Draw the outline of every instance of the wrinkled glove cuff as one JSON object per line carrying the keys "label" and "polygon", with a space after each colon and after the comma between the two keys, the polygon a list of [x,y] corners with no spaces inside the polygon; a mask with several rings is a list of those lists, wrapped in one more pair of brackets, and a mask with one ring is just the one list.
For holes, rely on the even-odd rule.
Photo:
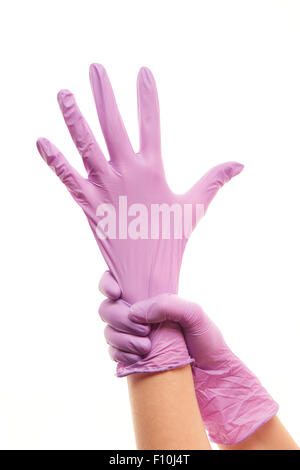
{"label": "wrinkled glove cuff", "polygon": [[151,331],[150,336],[152,347],[149,353],[139,361],[130,365],[118,363],[116,375],[120,377],[126,376],[135,373],[152,373],[165,371],[184,366],[193,362],[193,360],[189,355],[181,329],[175,322],[165,322],[154,326]]}
{"label": "wrinkled glove cuff", "polygon": [[279,406],[263,387],[257,378],[233,353],[229,360],[225,362],[221,370],[204,370],[194,365],[192,367],[195,389],[200,411],[210,439],[215,443],[228,446],[237,444],[244,440],[252,434],[261,426],[271,419],[278,412]]}

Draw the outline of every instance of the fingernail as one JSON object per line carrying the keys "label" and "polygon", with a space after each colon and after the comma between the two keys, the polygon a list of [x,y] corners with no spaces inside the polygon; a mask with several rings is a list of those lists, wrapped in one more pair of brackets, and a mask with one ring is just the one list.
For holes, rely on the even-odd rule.
{"label": "fingernail", "polygon": [[148,89],[152,88],[152,78],[150,70],[146,67],[142,67],[140,70],[140,73],[144,86]]}
{"label": "fingernail", "polygon": [[90,75],[97,75],[101,76],[103,75],[105,70],[103,66],[101,64],[93,63],[91,63],[89,71],[90,71]]}
{"label": "fingernail", "polygon": [[73,105],[75,101],[74,96],[69,90],[60,90],[58,94],[58,100],[59,104],[65,108],[68,108]]}
{"label": "fingernail", "polygon": [[239,174],[244,168],[244,165],[239,163],[237,163],[233,171],[233,176],[235,176]]}
{"label": "fingernail", "polygon": [[41,138],[37,140],[36,144],[39,152],[42,157],[46,162],[47,160],[47,155],[45,149],[47,148],[47,144],[45,140],[46,139]]}
{"label": "fingernail", "polygon": [[142,313],[141,309],[137,307],[133,306],[131,306],[129,311],[129,315],[128,315],[131,320],[135,321],[139,321],[140,317],[139,315]]}

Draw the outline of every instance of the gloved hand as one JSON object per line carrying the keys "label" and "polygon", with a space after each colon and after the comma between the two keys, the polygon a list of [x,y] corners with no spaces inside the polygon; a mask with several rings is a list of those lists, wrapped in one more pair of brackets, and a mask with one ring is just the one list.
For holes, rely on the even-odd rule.
{"label": "gloved hand", "polygon": [[[211,440],[221,445],[233,445],[245,439],[278,412],[278,406],[263,387],[257,378],[239,359],[228,347],[220,331],[216,326],[197,304],[184,300],[173,294],[163,294],[137,303],[130,307],[124,304],[122,300],[106,300],[100,305],[99,313],[103,320],[109,324],[105,330],[105,337],[110,346],[110,355],[115,360],[130,363],[137,360],[139,355],[150,349],[146,328],[150,325],[160,322],[170,321],[178,323],[182,328],[187,346],[191,356],[195,361],[192,367],[196,394],[201,414]],[[99,286],[101,291],[112,299],[117,299],[120,294],[119,287],[108,271],[102,278]]]}
{"label": "gloved hand", "polygon": [[[90,69],[90,79],[100,123],[110,156],[109,163],[105,158],[97,142],[79,109],[71,92],[64,90],[58,93],[58,100],[64,119],[88,173],[88,178],[83,178],[68,162],[62,154],[51,142],[42,138],[37,141],[38,150],[48,165],[54,170],[86,215],[99,247],[109,268],[122,290],[122,298],[130,303],[164,292],[176,293],[182,256],[188,236],[196,224],[200,207],[204,212],[219,188],[242,170],[243,165],[231,162],[220,165],[211,170],[184,195],[176,195],[170,190],[165,178],[161,156],[159,107],[155,83],[151,72],[146,68],[141,69],[137,80],[140,136],[140,151],[136,154],[133,150],[120,115],[106,71],[101,65],[93,64]],[[138,372],[163,370],[191,362],[179,328],[167,325],[158,325],[151,330],[151,341],[157,356],[140,362],[133,367],[118,366],[118,375]]]}

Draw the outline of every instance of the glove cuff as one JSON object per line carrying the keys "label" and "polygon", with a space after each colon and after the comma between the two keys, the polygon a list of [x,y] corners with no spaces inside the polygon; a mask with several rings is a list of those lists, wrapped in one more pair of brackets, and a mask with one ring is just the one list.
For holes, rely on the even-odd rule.
{"label": "glove cuff", "polygon": [[234,445],[244,440],[256,431],[259,427],[267,422],[278,412],[279,406],[266,391],[257,378],[235,355],[231,353],[224,363],[221,369],[215,370],[207,370],[201,369],[195,365],[192,368],[196,394],[200,411],[211,441],[223,445]]}
{"label": "glove cuff", "polygon": [[149,336],[151,341],[152,347],[150,352],[139,361],[130,365],[118,363],[116,375],[120,377],[126,376],[135,373],[151,373],[165,371],[184,366],[194,361],[189,355],[180,327],[175,322],[165,322],[156,325],[153,327]]}

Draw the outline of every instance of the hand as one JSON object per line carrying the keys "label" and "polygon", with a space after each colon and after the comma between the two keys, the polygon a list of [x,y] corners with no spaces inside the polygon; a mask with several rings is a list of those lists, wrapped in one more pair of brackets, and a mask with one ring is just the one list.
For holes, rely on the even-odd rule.
{"label": "hand", "polygon": [[195,362],[195,366],[207,369],[220,369],[227,360],[226,354],[229,349],[224,340],[220,331],[204,312],[199,305],[182,299],[174,294],[164,294],[136,303],[131,306],[120,299],[121,291],[117,283],[109,272],[105,272],[99,283],[99,289],[108,299],[102,302],[99,309],[99,313],[103,321],[108,324],[105,329],[105,338],[110,346],[109,351],[111,358],[116,361],[131,364],[150,351],[151,347],[149,340],[149,325],[169,321],[178,323],[182,328],[189,353]]}
{"label": "hand", "polygon": [[[71,92],[67,90],[59,91],[58,100],[64,119],[85,166],[89,178],[82,177],[68,162],[59,150],[50,142],[42,137],[37,142],[38,150],[48,165],[54,170],[86,215],[99,247],[110,270],[121,288],[123,299],[131,303],[164,292],[177,292],[178,277],[183,253],[187,238],[181,233],[183,224],[183,205],[190,204],[193,210],[191,229],[196,225],[196,204],[202,205],[204,212],[221,186],[242,170],[243,165],[233,162],[225,163],[212,169],[185,194],[177,195],[170,190],[165,178],[161,154],[159,105],[155,82],[151,72],[146,68],[141,68],[137,81],[140,141],[140,152],[134,152],[122,121],[106,71],[101,65],[93,64],[90,68],[90,79],[100,123],[111,160],[107,161],[87,123],[81,113]],[[170,209],[175,203],[179,212],[175,225],[170,227],[168,238],[164,238],[163,227],[150,227],[151,210],[157,210],[161,204]],[[107,214],[110,209],[115,213],[115,221],[109,220]],[[168,221],[164,230],[168,232]]]}
{"label": "hand", "polygon": [[126,365],[130,365],[142,360],[143,356],[150,352],[151,348],[151,342],[148,336],[152,327],[146,325],[142,325],[131,321],[128,316],[130,310],[130,306],[120,298],[121,292],[119,286],[110,273],[106,270],[101,279],[99,285],[99,289],[108,299],[103,301],[99,309],[99,314],[101,318],[107,325],[105,328],[104,333],[106,340],[109,345],[109,354],[114,361],[122,363]]}
{"label": "hand", "polygon": [[[102,303],[99,310],[101,318],[110,325],[105,330],[106,339],[110,347],[110,355],[116,361],[120,360],[125,363],[136,360],[138,354],[143,354],[145,348],[151,348],[145,335],[147,325],[165,321],[180,323],[189,352],[195,362],[192,367],[196,394],[201,414],[212,441],[225,445],[233,445],[243,440],[256,431],[258,427],[270,420],[278,411],[278,406],[263,387],[255,375],[235,356],[226,343],[219,329],[197,304],[184,300],[173,294],[163,294],[152,298],[138,302],[131,306],[125,304],[120,300],[107,300]],[[110,273],[106,272],[101,279],[99,287],[103,294],[113,299],[117,299],[120,294],[119,287]]]}
{"label": "hand", "polygon": [[[161,154],[159,106],[155,82],[151,72],[146,68],[141,69],[137,79],[140,138],[140,152],[134,152],[122,121],[106,71],[101,65],[93,64],[90,69],[90,79],[100,123],[110,157],[108,162],[80,111],[71,92],[64,90],[58,93],[58,100],[64,119],[85,166],[89,178],[82,177],[52,143],[42,138],[37,141],[38,150],[48,165],[54,170],[86,215],[99,247],[111,272],[121,288],[123,300],[132,303],[165,292],[176,293],[181,262],[187,239],[199,218],[198,209],[205,211],[220,187],[243,169],[243,165],[233,162],[225,163],[212,169],[185,194],[177,195],[170,190],[165,178]],[[135,372],[164,370],[191,362],[178,325],[156,325],[151,330],[151,340],[156,356],[136,363],[134,368],[118,366],[118,376]],[[190,221],[185,225],[186,217]],[[170,356],[174,361],[170,365]]]}

